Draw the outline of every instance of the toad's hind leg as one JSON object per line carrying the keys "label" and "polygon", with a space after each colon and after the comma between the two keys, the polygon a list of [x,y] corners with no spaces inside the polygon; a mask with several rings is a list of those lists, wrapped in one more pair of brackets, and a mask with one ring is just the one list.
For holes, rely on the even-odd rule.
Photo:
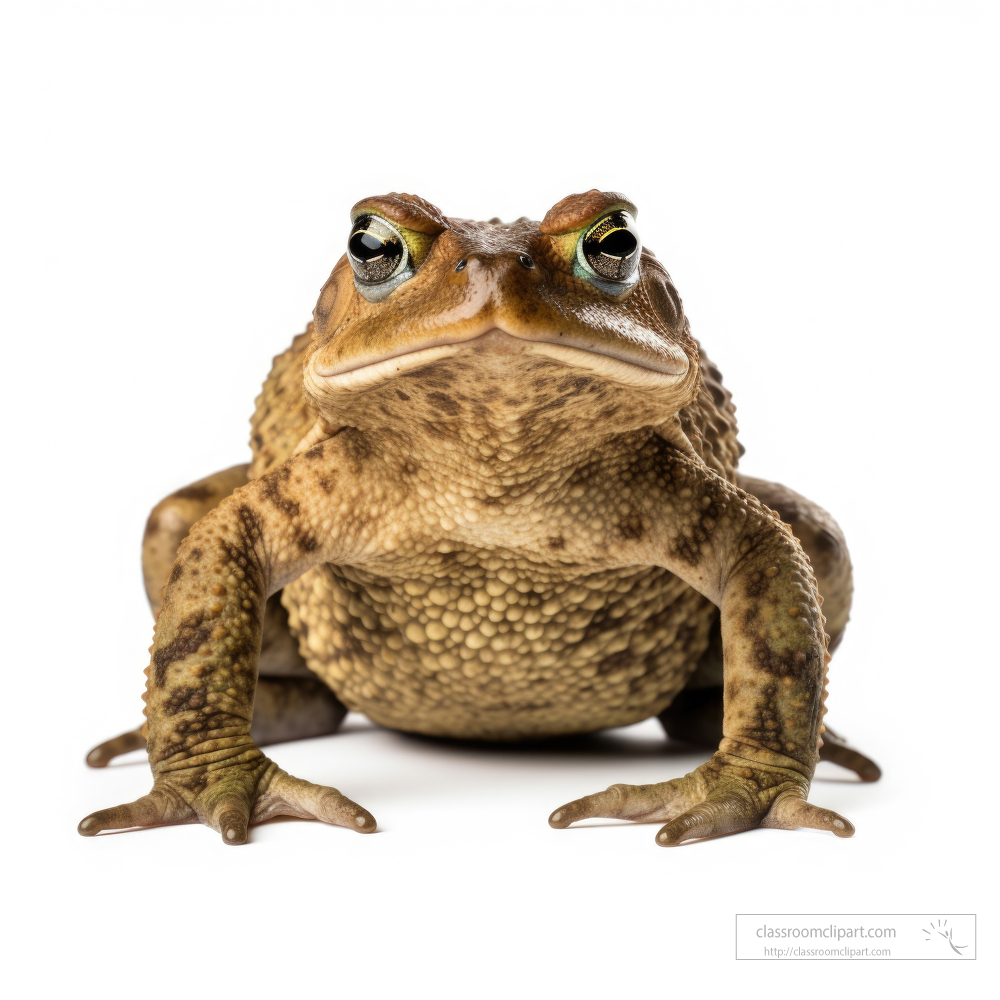
{"label": "toad's hind leg", "polygon": [[330,734],[337,730],[347,713],[347,708],[318,677],[261,677],[257,681],[250,735],[258,746]]}
{"label": "toad's hind leg", "polygon": [[[265,607],[258,682],[254,704],[251,734],[258,746],[332,733],[338,728],[347,710],[331,691],[309,670],[288,627],[288,616],[278,592],[269,598]],[[154,615],[159,611],[164,587],[178,549],[193,524],[207,514],[236,489],[247,483],[247,465],[238,465],[217,473],[181,489],[158,503],[149,516],[143,541],[142,558],[146,592]],[[146,747],[144,726],[101,743],[87,754],[86,763],[93,767],[103,767],[120,754]]]}
{"label": "toad's hind leg", "polygon": [[[853,588],[851,563],[843,533],[830,514],[816,504],[782,485],[739,475],[738,485],[777,513],[791,528],[811,562],[823,600],[823,608],[831,653],[840,644],[849,615]],[[671,738],[716,747],[723,736],[723,657],[720,625],[717,620],[712,631],[709,646],[684,689],[658,717]],[[876,763],[849,746],[827,726],[820,751],[820,759],[831,761],[854,771],[865,781],[876,781],[882,774]]]}

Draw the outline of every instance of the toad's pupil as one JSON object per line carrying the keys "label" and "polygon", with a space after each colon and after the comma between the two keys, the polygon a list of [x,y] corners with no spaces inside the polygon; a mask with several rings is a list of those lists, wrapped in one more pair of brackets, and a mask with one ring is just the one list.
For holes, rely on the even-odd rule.
{"label": "toad's pupil", "polygon": [[638,245],[635,236],[626,229],[617,229],[609,232],[600,239],[596,248],[602,253],[615,257],[622,258],[627,257],[633,253]]}
{"label": "toad's pupil", "polygon": [[392,239],[386,241],[371,232],[361,230],[354,233],[349,242],[349,248],[352,255],[358,260],[367,262],[384,255],[388,257],[397,259],[403,251],[396,240]]}

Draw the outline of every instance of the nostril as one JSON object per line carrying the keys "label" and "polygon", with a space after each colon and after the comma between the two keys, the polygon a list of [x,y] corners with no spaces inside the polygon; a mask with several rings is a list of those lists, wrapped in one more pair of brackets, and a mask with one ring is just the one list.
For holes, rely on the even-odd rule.
{"label": "nostril", "polygon": [[530,256],[521,254],[519,257],[519,261],[524,268],[530,269],[534,267],[535,265],[533,260]]}
{"label": "nostril", "polygon": [[467,264],[467,260],[463,258],[456,264],[455,269],[455,273],[460,272],[466,268]]}

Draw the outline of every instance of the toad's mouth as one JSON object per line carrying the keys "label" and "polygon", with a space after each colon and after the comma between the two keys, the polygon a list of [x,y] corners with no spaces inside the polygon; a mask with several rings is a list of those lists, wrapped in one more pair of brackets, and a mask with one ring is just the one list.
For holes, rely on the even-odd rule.
{"label": "toad's mouth", "polygon": [[682,350],[659,345],[653,349],[629,342],[607,344],[564,334],[521,336],[494,327],[487,330],[453,340],[432,341],[414,349],[404,348],[376,360],[364,357],[347,359],[332,365],[314,363],[313,375],[324,382],[328,389],[353,390],[365,388],[431,363],[459,355],[484,359],[506,356],[523,356],[547,358],[573,368],[588,370],[628,385],[657,387],[678,382],[689,372],[690,363]]}

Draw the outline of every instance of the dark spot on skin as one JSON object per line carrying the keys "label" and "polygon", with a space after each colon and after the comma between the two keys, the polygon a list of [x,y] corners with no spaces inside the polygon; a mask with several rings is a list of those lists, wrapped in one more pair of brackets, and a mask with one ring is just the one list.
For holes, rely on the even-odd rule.
{"label": "dark spot on skin", "polygon": [[260,433],[254,433],[252,437],[252,441],[254,446],[258,451],[262,449],[264,445],[264,441]]}
{"label": "dark spot on skin", "polygon": [[173,493],[171,498],[182,499],[186,499],[198,501],[204,501],[214,497],[216,494],[211,488],[206,486],[192,485],[183,488]]}
{"label": "dark spot on skin", "polygon": [[529,426],[547,412],[563,408],[589,386],[593,380],[585,377],[581,377],[570,380],[566,380],[561,383],[558,390],[560,395],[547,399],[544,393],[540,391],[536,397],[537,405],[525,415],[525,423]]}
{"label": "dark spot on skin", "polygon": [[336,484],[335,478],[326,476],[322,476],[317,479],[317,483],[324,492],[328,494],[332,492]]}
{"label": "dark spot on skin", "polygon": [[[164,703],[164,710],[167,715],[175,715],[181,712],[200,709],[206,704],[206,691],[202,688],[196,688],[184,687],[173,690]],[[182,731],[189,732],[191,727],[186,725]],[[181,731],[179,726],[176,731]]]}
{"label": "dark spot on skin", "polygon": [[426,395],[427,401],[437,410],[449,416],[456,416],[461,410],[461,406],[451,397],[443,393],[437,392],[433,392]]}
{"label": "dark spot on skin", "polygon": [[194,547],[196,548],[192,548],[188,554],[187,559],[191,561],[197,562],[201,560],[203,554],[200,548]]}
{"label": "dark spot on skin", "polygon": [[168,577],[167,585],[169,586],[180,580],[183,575],[183,566],[180,562],[176,562],[173,566]]}
{"label": "dark spot on skin", "polygon": [[[751,573],[746,583],[745,590],[747,597],[754,599],[758,599],[767,593],[770,588],[772,580],[766,576],[763,572],[756,571]],[[755,611],[758,605],[754,605]]]}
{"label": "dark spot on skin", "polygon": [[755,601],[747,605],[742,614],[741,623],[741,629],[744,635],[752,636],[759,627],[760,603]]}
{"label": "dark spot on skin", "polygon": [[199,769],[197,772],[186,777],[184,781],[185,786],[192,792],[196,794],[200,793],[207,787],[210,775],[210,772],[206,769]]}
{"label": "dark spot on skin", "polygon": [[696,566],[701,561],[702,555],[698,539],[690,539],[679,535],[670,548],[671,555],[691,566]]}
{"label": "dark spot on skin", "polygon": [[626,540],[637,540],[642,538],[646,532],[646,527],[641,516],[633,513],[622,518],[616,526],[621,537]]}
{"label": "dark spot on skin", "polygon": [[211,634],[213,627],[211,622],[205,623],[206,614],[200,611],[181,619],[177,636],[166,645],[156,650],[152,657],[155,681],[158,687],[163,685],[169,665],[190,655],[198,650]]}
{"label": "dark spot on skin", "polygon": [[260,479],[262,495],[276,507],[289,517],[296,517],[300,511],[299,503],[282,495],[281,485],[289,479],[292,470],[286,467],[282,467]]}
{"label": "dark spot on skin", "polygon": [[315,537],[310,534],[308,534],[298,539],[299,548],[304,552],[310,552],[314,551],[318,548],[319,543]]}
{"label": "dark spot on skin", "polygon": [[345,427],[343,431],[343,446],[353,463],[359,468],[365,460],[371,457],[373,453],[372,446],[366,436],[355,428]]}
{"label": "dark spot on skin", "polygon": [[548,538],[548,548],[556,550],[565,548],[565,541],[562,535],[552,536]]}
{"label": "dark spot on skin", "polygon": [[310,448],[304,453],[304,457],[310,460],[314,460],[322,458],[324,454],[323,443],[318,443]]}
{"label": "dark spot on skin", "polygon": [[422,388],[441,389],[450,388],[455,376],[453,372],[442,366],[432,364],[405,372],[399,378],[411,379],[418,383]]}
{"label": "dark spot on skin", "polygon": [[405,401],[409,401],[411,397],[406,393],[402,391],[397,389],[396,391],[396,395],[400,400]]}
{"label": "dark spot on skin", "polygon": [[765,639],[758,638],[753,645],[750,661],[759,669],[774,676],[800,678],[808,676],[821,676],[823,653],[818,649],[809,652],[799,651],[783,653],[776,652]]}
{"label": "dark spot on skin", "polygon": [[241,504],[236,510],[243,536],[248,544],[252,545],[261,538],[263,530],[263,523],[261,518],[253,508],[246,504]]}

